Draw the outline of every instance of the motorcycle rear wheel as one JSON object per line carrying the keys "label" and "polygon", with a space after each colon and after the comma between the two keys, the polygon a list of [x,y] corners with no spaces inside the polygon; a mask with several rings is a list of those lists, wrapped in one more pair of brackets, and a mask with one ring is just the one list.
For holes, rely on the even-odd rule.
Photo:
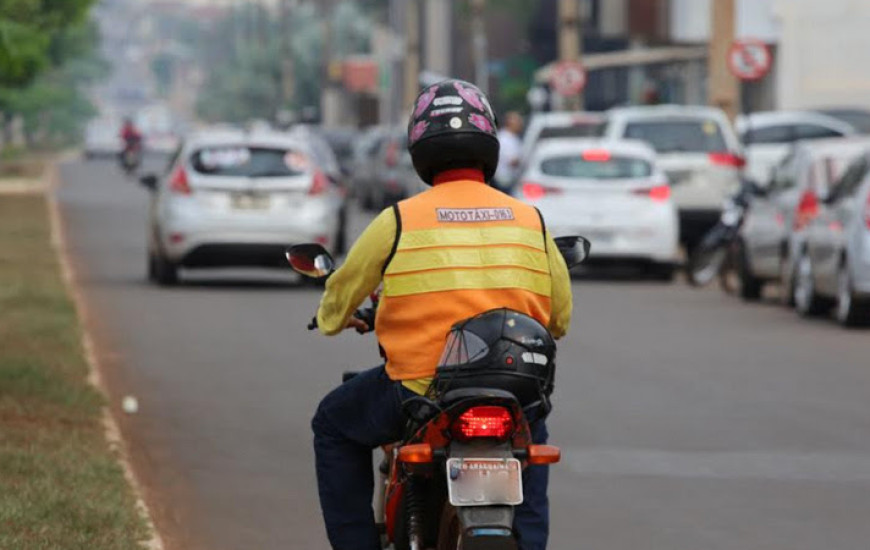
{"label": "motorcycle rear wheel", "polygon": [[462,547],[462,537],[460,521],[455,508],[449,503],[445,503],[441,516],[440,524],[437,543],[435,550],[460,550]]}

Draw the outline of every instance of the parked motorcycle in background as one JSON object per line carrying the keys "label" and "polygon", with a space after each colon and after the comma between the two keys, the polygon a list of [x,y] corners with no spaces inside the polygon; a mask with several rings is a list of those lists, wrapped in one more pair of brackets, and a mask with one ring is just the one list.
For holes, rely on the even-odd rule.
{"label": "parked motorcycle in background", "polygon": [[706,286],[718,277],[723,290],[732,294],[736,289],[735,279],[741,266],[740,250],[735,246],[753,195],[757,192],[757,184],[743,177],[739,191],[727,200],[718,223],[706,234],[693,252],[688,264],[688,281],[694,286]]}
{"label": "parked motorcycle in background", "polygon": [[[429,393],[406,400],[402,405],[408,423],[403,440],[384,447],[375,488],[375,517],[381,529],[384,548],[419,550],[433,548],[439,550],[516,550],[517,544],[513,530],[514,509],[523,502],[522,472],[528,465],[547,465],[560,461],[560,449],[554,446],[533,444],[527,415],[542,418],[549,414],[554,368],[551,362],[548,379],[542,382],[507,368],[484,368],[448,363],[442,359]],[[324,281],[335,269],[335,261],[321,245],[303,244],[288,248],[287,257],[294,270],[308,278]],[[503,309],[485,313],[506,316],[507,324],[517,332],[509,339],[520,344],[539,341],[535,330],[546,330],[540,323],[518,312]],[[581,237],[559,237],[556,242],[570,269],[588,257],[590,243]],[[372,295],[373,307],[359,310],[355,316],[373,329],[378,296]],[[445,343],[448,358],[455,345],[463,346],[463,330],[453,330]],[[316,317],[308,326],[309,330],[317,328]],[[538,401],[528,402],[529,389]],[[345,373],[344,382],[356,374]]]}

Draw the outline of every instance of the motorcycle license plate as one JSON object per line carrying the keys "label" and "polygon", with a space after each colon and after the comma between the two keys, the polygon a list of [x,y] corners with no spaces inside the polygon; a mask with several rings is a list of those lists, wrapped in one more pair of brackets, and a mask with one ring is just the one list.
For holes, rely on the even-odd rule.
{"label": "motorcycle license plate", "polygon": [[466,458],[449,458],[446,465],[449,502],[455,506],[520,505],[523,501],[522,479],[520,461],[516,459]]}
{"label": "motorcycle license plate", "polygon": [[247,194],[240,193],[231,195],[231,205],[233,209],[242,210],[265,210],[270,208],[270,197],[265,194]]}

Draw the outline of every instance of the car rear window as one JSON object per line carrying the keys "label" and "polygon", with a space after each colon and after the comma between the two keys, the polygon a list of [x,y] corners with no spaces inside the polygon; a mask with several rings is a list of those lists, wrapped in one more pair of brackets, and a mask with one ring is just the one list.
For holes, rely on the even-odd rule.
{"label": "car rear window", "polygon": [[598,135],[601,124],[597,123],[581,123],[568,126],[553,126],[543,128],[539,134],[538,139],[543,139],[569,137],[594,137]]}
{"label": "car rear window", "polygon": [[593,155],[601,160],[586,160],[582,154],[566,156],[549,157],[541,162],[540,169],[543,174],[550,176],[583,179],[631,179],[649,177],[652,173],[652,166],[648,161],[634,157],[622,156],[613,156],[605,153],[597,154]]}
{"label": "car rear window", "polygon": [[257,178],[262,177],[287,177],[300,175],[307,171],[310,163],[309,156],[303,152],[279,148],[250,147],[242,146],[222,146],[202,148],[194,152],[191,157],[191,164],[194,170],[199,174],[216,176]]}
{"label": "car rear window", "polygon": [[714,119],[685,119],[679,120],[669,119],[627,123],[624,137],[646,141],[659,153],[687,152],[705,152],[724,151],[728,150],[719,125]]}

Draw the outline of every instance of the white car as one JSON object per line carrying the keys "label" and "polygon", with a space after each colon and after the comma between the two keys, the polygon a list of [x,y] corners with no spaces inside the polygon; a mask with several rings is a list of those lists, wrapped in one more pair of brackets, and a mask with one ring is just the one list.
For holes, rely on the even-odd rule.
{"label": "white car", "polygon": [[123,149],[124,145],[120,135],[121,124],[117,121],[106,118],[100,118],[92,121],[88,123],[85,129],[84,146],[84,154],[87,159],[92,159],[108,157],[115,157],[119,156]]}
{"label": "white car", "polygon": [[597,136],[604,118],[602,113],[578,111],[574,112],[545,112],[533,114],[528,123],[523,139],[521,158],[524,161],[529,159],[535,147],[541,140],[556,138],[574,138],[593,137]]}
{"label": "white car", "polygon": [[870,324],[870,154],[865,150],[853,162],[818,203],[806,229],[805,245],[796,259],[796,277],[794,294],[796,309],[803,315],[821,314],[834,305],[835,317],[840,323],[847,326]]}
{"label": "white car", "polygon": [[679,210],[682,241],[691,249],[718,220],[725,200],[738,190],[743,162],[741,145],[726,116],[721,110],[708,107],[664,105],[618,108],[608,111],[601,136],[610,139],[637,139],[647,142],[658,154],[658,163],[667,175],[673,190],[673,199]]}
{"label": "white car", "polygon": [[803,141],[795,144],[791,151],[774,170],[771,182],[750,202],[736,248],[741,262],[739,271],[739,294],[746,300],[756,300],[761,297],[763,285],[769,282],[785,282],[783,296],[788,299],[793,295],[797,259],[805,248],[807,223],[817,214],[820,199],[828,195],[829,191],[851,161],[870,148],[870,137],[838,138]]}
{"label": "white car", "polygon": [[678,223],[677,210],[671,196],[671,189],[664,174],[657,165],[655,151],[640,141],[607,141],[596,139],[575,139],[565,138],[542,141],[534,152],[515,192],[518,197],[539,209],[552,236],[582,235],[592,242],[591,261],[644,263],[652,275],[665,280],[672,279],[678,256]]}
{"label": "white car", "polygon": [[164,177],[143,176],[142,183],[153,190],[151,207],[148,252],[149,279],[161,285],[177,283],[179,268],[238,267],[286,267],[283,250],[292,243],[317,242],[334,251],[338,242],[343,238],[344,201],[342,193],[319,163],[306,142],[278,133],[248,133],[241,131],[213,131],[194,135],[185,141]]}
{"label": "white car", "polygon": [[768,186],[774,168],[786,157],[795,141],[853,136],[857,132],[848,124],[832,117],[814,112],[792,111],[770,111],[738,116],[735,125],[736,129],[744,146],[746,162],[745,175],[763,187]]}

